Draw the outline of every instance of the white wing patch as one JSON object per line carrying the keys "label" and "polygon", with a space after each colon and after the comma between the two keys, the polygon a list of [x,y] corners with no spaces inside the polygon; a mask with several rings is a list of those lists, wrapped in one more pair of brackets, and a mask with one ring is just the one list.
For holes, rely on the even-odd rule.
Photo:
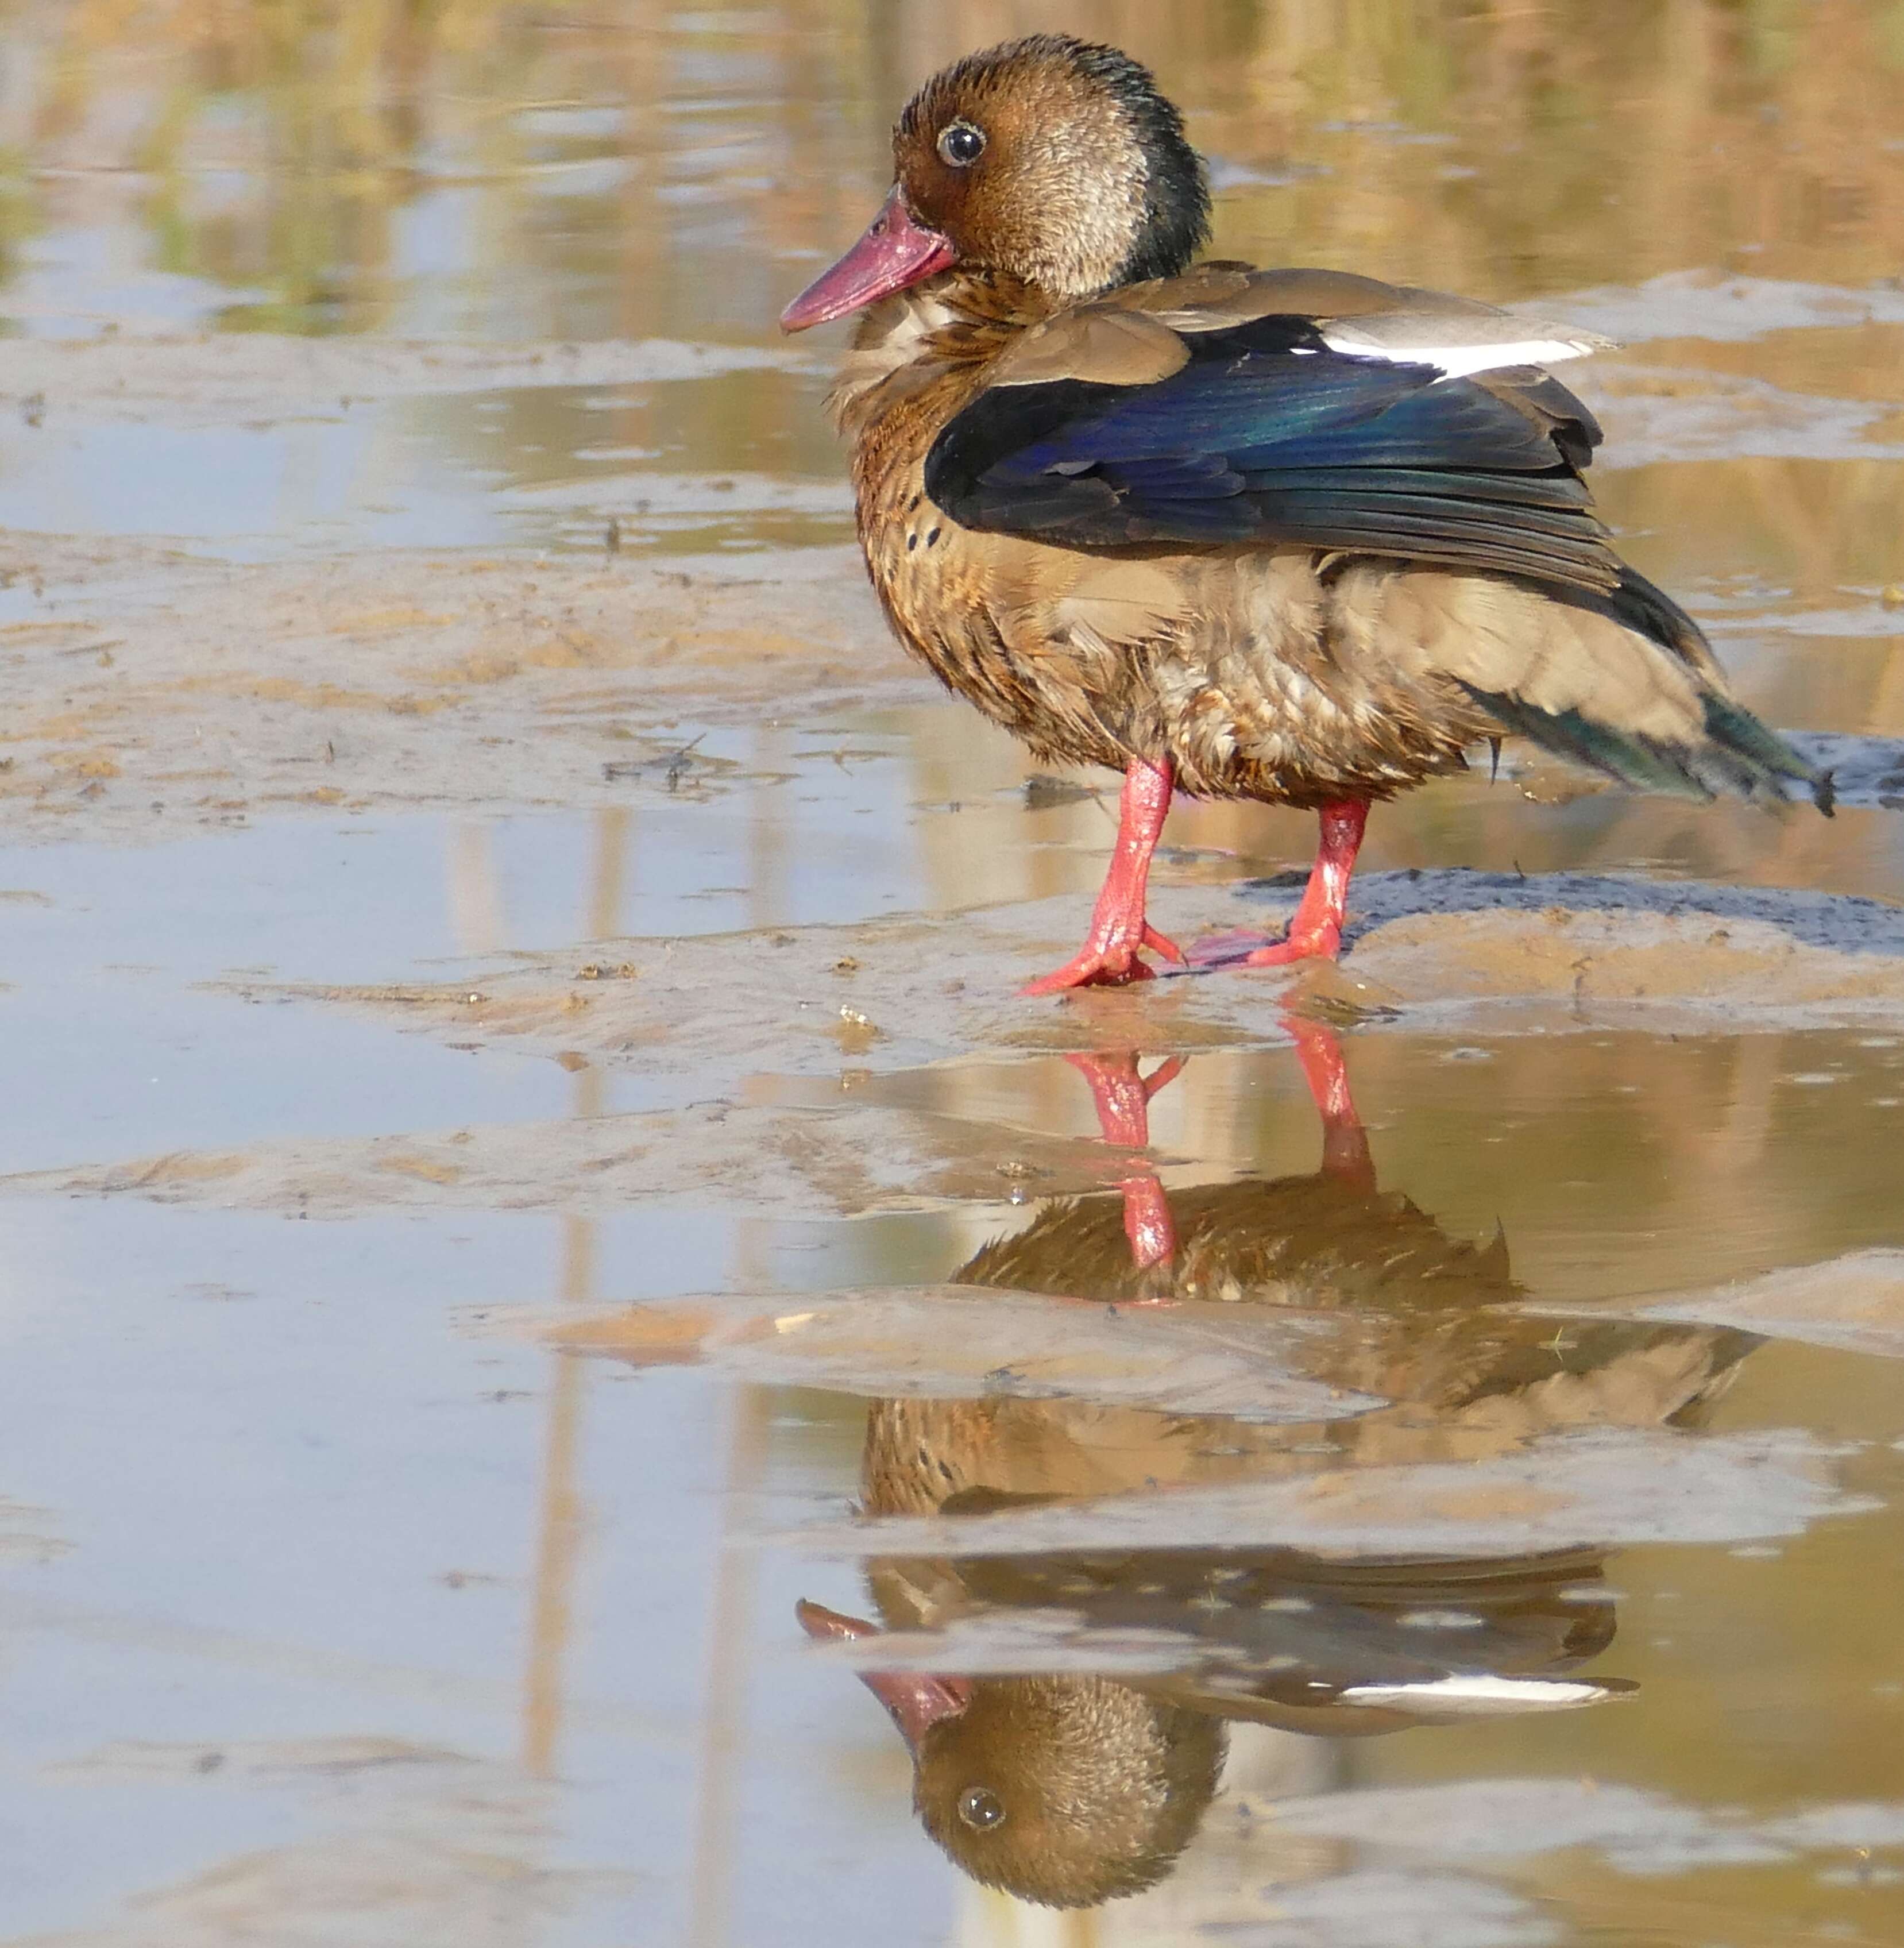
{"label": "white wing patch", "polygon": [[1614,1695],[1603,1686],[1585,1682],[1475,1675],[1389,1685],[1372,1684],[1347,1687],[1339,1695],[1343,1704],[1415,1711],[1425,1717],[1459,1717],[1573,1708],[1596,1702]]}
{"label": "white wing patch", "polygon": [[1527,365],[1544,367],[1613,347],[1613,341],[1584,330],[1465,342],[1423,335],[1416,338],[1385,320],[1388,328],[1378,333],[1347,321],[1325,327],[1321,334],[1325,344],[1341,355],[1390,362],[1426,364],[1437,368],[1446,380],[1484,371]]}

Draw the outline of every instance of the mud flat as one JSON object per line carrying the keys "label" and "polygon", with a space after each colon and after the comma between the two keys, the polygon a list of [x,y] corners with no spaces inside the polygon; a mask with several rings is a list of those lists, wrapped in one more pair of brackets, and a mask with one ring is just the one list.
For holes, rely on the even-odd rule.
{"label": "mud flat", "polygon": [[274,813],[612,806],[667,787],[670,759],[681,746],[658,727],[690,712],[699,721],[770,712],[797,696],[804,706],[923,693],[879,621],[857,560],[845,551],[666,564],[571,554],[489,559],[390,551],[312,563],[226,563],[146,545],[36,539],[0,538],[0,700],[7,714],[0,799],[14,842],[62,838],[138,843]]}
{"label": "mud flat", "polygon": [[[1548,1033],[1641,1025],[1658,1031],[1895,1024],[1904,1020],[1904,920],[1876,901],[1679,886],[1663,889],[1621,882],[1422,874],[1370,876],[1351,909],[1422,910],[1363,924],[1341,963],[1288,973],[1225,968],[1033,1003],[1014,998],[1015,983],[1063,953],[1081,914],[1074,900],[906,917],[851,928],[789,928],[737,935],[613,942],[603,963],[532,956],[477,986],[247,989],[255,998],[367,1010],[393,1025],[434,1034],[521,1041],[550,1054],[570,1049],[606,1064],[692,1065],[715,1075],[727,1059],[796,1073],[904,1066],[957,1056],[1120,1046],[1174,1050],[1250,1048],[1282,1043],[1289,1008],[1369,1031],[1428,1026]],[[1247,892],[1248,913],[1227,893],[1178,888],[1157,897],[1158,923],[1186,940],[1249,920],[1273,935],[1285,917],[1282,901]]]}
{"label": "mud flat", "polygon": [[[289,1137],[226,1152],[190,1150],[0,1178],[0,1195],[99,1195],[329,1218],[385,1208],[594,1210],[718,1199],[753,1211],[858,1213],[1077,1194],[1115,1183],[1123,1165],[1101,1145],[864,1098],[871,1079],[927,1069],[1113,1047],[1231,1055],[1288,1047],[1292,1014],[1373,1038],[1404,1035],[1564,1038],[1626,1031],[1693,1037],[1904,1027],[1904,918],[1878,901],[1801,893],[1602,878],[1425,873],[1373,874],[1360,886],[1354,945],[1339,963],[1288,974],[1228,968],[1031,1003],[1012,993],[1022,976],[1056,957],[1079,912],[1074,900],[734,934],[599,941],[555,955],[520,951],[457,982],[346,986],[220,982],[212,991],[262,1009],[339,1013],[463,1052],[507,1049],[581,1075],[628,1075],[680,1096],[680,1106],[637,1113],[330,1140]],[[1276,925],[1282,896],[1246,888],[1167,889],[1155,907],[1161,923],[1186,939],[1248,915]],[[832,1084],[832,1101],[761,1102],[771,1078]]]}
{"label": "mud flat", "polygon": [[1788,1267],[1756,1279],[1624,1302],[1617,1308],[1618,1316],[1629,1319],[1683,1321],[1723,1326],[1887,1358],[1904,1357],[1904,1252],[1875,1249],[1809,1265]]}
{"label": "mud flat", "polygon": [[179,1152],[107,1168],[0,1179],[0,1193],[141,1196],[154,1201],[338,1219],[383,1208],[544,1210],[606,1215],[650,1204],[694,1206],[717,1202],[756,1214],[851,1216],[1007,1199],[1014,1189],[1034,1183],[1039,1196],[1081,1194],[1115,1183],[1124,1165],[1099,1143],[1020,1131],[1014,1140],[986,1125],[873,1105],[806,1110],[708,1101],[682,1109],[337,1142],[287,1141],[225,1152]]}
{"label": "mud flat", "polygon": [[1862,1504],[1837,1496],[1828,1484],[1829,1454],[1812,1444],[1782,1439],[1682,1443],[1666,1435],[1601,1429],[1530,1442],[1519,1454],[1400,1467],[1314,1471],[1285,1481],[1257,1481],[1245,1487],[1184,1487],[1169,1493],[939,1518],[903,1518],[811,1529],[796,1537],[799,1546],[819,1552],[957,1556],[1170,1546],[1217,1548],[1253,1541],[1345,1556],[1506,1554],[1589,1543],[1737,1543],[1797,1533],[1825,1515],[1858,1512]]}

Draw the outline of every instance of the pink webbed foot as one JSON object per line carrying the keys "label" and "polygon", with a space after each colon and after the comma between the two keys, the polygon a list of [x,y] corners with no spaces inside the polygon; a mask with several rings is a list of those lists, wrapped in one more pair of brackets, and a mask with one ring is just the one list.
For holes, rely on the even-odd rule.
{"label": "pink webbed foot", "polygon": [[1341,926],[1329,923],[1298,934],[1294,932],[1283,941],[1260,946],[1245,955],[1242,964],[1252,966],[1282,966],[1315,957],[1333,960],[1340,955]]}
{"label": "pink webbed foot", "polygon": [[1246,966],[1282,966],[1310,958],[1335,959],[1340,953],[1341,930],[1332,926],[1298,935],[1293,933],[1280,939],[1273,939],[1258,931],[1238,929],[1199,938],[1190,948],[1190,964],[1202,969]]}
{"label": "pink webbed foot", "polygon": [[1171,764],[1133,760],[1128,768],[1121,800],[1119,829],[1111,861],[1084,946],[1071,961],[1019,991],[1024,997],[1037,997],[1091,984],[1112,985],[1152,978],[1155,972],[1138,956],[1146,948],[1179,964],[1186,958],[1179,945],[1149,925],[1146,917],[1146,896],[1149,865],[1169,808],[1174,774]]}
{"label": "pink webbed foot", "polygon": [[1177,944],[1145,923],[1136,938],[1124,934],[1100,941],[1095,928],[1079,954],[1059,969],[1030,983],[1019,991],[1023,997],[1037,997],[1085,985],[1117,985],[1155,978],[1155,970],[1137,957],[1139,948],[1146,948],[1179,965],[1186,962],[1185,952]]}
{"label": "pink webbed foot", "polygon": [[1206,968],[1226,966],[1276,966],[1316,958],[1333,960],[1339,955],[1349,882],[1365,830],[1368,810],[1366,801],[1343,800],[1324,805],[1319,814],[1320,833],[1316,859],[1285,938],[1272,942],[1260,934],[1238,930],[1198,941],[1192,950],[1196,966]]}

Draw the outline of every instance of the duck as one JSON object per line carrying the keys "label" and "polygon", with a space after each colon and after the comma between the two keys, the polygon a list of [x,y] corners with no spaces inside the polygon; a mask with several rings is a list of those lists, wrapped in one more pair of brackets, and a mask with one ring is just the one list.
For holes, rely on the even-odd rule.
{"label": "duck", "polygon": [[[785,331],[857,319],[826,407],[850,449],[858,538],[876,594],[898,640],[944,683],[1049,763],[1121,773],[1118,831],[1082,948],[1026,994],[1149,979],[1150,961],[1278,966],[1340,954],[1350,881],[1372,806],[1516,737],[1630,789],[1831,807],[1831,781],[1741,703],[1698,624],[1615,551],[1584,478],[1602,433],[1591,412],[1546,369],[1609,345],[1595,333],[1349,271],[1199,259],[1211,232],[1208,175],[1151,72],[1118,48],[1044,33],[971,54],[926,81],[895,124],[892,188],[864,234],[784,309]],[[1174,794],[1312,809],[1319,820],[1315,862],[1286,935],[1189,956],[1146,917],[1151,861]]]}
{"label": "duck", "polygon": [[[865,1580],[876,1620],[804,1599],[795,1614],[808,1638],[857,1644],[853,1661],[911,1755],[914,1811],[928,1835],[972,1878],[1049,1907],[1092,1907],[1155,1886],[1179,1864],[1221,1784],[1230,1726],[1242,1723],[1330,1739],[1608,1702],[1633,1687],[1584,1667],[1611,1647],[1616,1626],[1599,1550],[1564,1548],[1470,1559],[1326,1556],[1245,1537],[1223,1549],[1152,1545],[1038,1555],[871,1556]],[[1381,1190],[1334,1031],[1292,1016],[1288,1025],[1322,1120],[1322,1157],[1312,1174],[1165,1189],[1138,1159],[1119,1190],[1048,1202],[1022,1232],[981,1246],[954,1280],[1120,1306],[1211,1300],[1334,1314],[1343,1329],[1312,1342],[1304,1370],[1391,1404],[1341,1419],[1285,1424],[1062,1397],[873,1398],[868,1405],[861,1467],[861,1509],[867,1516],[984,1516],[1016,1507],[1477,1458],[1512,1451],[1537,1435],[1589,1427],[1698,1426],[1760,1341],[1728,1328],[1614,1320],[1569,1327],[1506,1309],[1524,1296],[1500,1233],[1483,1245],[1451,1236],[1403,1194]],[[1111,1049],[1078,1057],[1108,1141],[1127,1149],[1145,1143],[1149,1103],[1183,1070],[1177,1056],[1146,1074],[1137,1051]],[[1128,1667],[1131,1642],[1175,1647],[1140,1673]],[[968,1630],[990,1667],[960,1672],[956,1644]],[[914,1667],[919,1632],[940,1636],[931,1668]],[[872,1639],[896,1636],[888,1664]]]}

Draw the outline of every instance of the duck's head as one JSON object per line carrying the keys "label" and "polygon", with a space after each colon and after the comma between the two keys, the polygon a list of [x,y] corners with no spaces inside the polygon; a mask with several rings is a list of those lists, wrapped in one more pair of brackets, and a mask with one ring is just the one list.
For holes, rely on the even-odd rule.
{"label": "duck's head", "polygon": [[[1226,1745],[1221,1720],[1150,1698],[1130,1685],[1096,1675],[960,1678],[895,1670],[865,1673],[865,1682],[887,1709],[913,1757],[915,1809],[928,1834],[972,1878],[1036,1903],[1059,1908],[1091,1906],[1152,1885],[1168,1874],[1194,1834],[1217,1787]],[[876,1626],[805,1602],[799,1609],[802,1626],[816,1639],[872,1636]]]}
{"label": "duck's head", "polygon": [[1036,35],[973,54],[933,76],[905,107],[894,130],[895,185],[871,226],[849,252],[786,307],[780,323],[789,332],[836,318],[954,267],[1011,278],[1059,302],[1069,302],[1138,280],[1176,275],[1186,267],[1207,236],[1210,197],[1202,164],[1185,137],[1180,116],[1144,67],[1117,50],[1061,35]]}

